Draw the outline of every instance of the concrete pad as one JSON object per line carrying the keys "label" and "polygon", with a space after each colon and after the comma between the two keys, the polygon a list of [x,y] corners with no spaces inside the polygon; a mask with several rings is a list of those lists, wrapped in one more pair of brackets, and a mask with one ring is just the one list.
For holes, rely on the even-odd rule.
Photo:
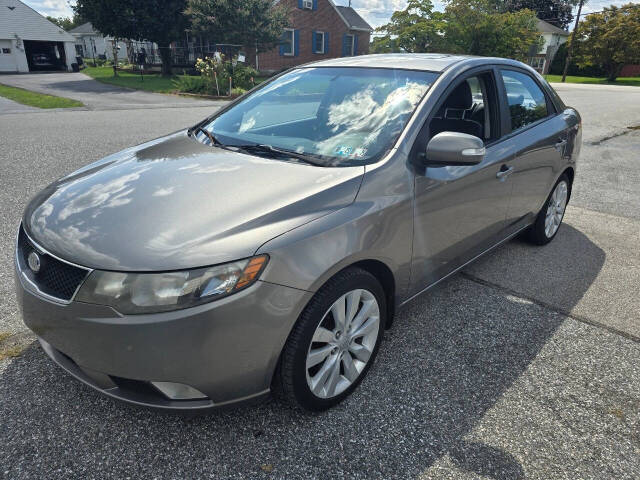
{"label": "concrete pad", "polygon": [[465,269],[465,274],[531,299],[563,313],[614,329],[640,340],[640,248],[640,221],[600,213],[569,205],[564,222],[553,242],[543,247],[532,246],[523,240],[515,240],[496,250]]}

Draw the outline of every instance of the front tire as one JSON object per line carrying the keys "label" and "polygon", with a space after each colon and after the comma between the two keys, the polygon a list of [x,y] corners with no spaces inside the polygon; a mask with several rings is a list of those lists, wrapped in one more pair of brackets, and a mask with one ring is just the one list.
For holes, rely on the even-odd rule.
{"label": "front tire", "polygon": [[274,390],[278,396],[293,405],[312,411],[323,411],[343,401],[358,385],[366,375],[376,356],[383,334],[386,317],[386,304],[384,292],[378,280],[367,271],[357,268],[348,268],[331,279],[316,293],[300,316],[283,349],[274,380]]}
{"label": "front tire", "polygon": [[556,183],[545,203],[538,215],[535,222],[528,231],[527,237],[530,242],[537,245],[544,245],[550,242],[556,236],[563,219],[568,201],[571,187],[570,181],[566,174],[563,174]]}

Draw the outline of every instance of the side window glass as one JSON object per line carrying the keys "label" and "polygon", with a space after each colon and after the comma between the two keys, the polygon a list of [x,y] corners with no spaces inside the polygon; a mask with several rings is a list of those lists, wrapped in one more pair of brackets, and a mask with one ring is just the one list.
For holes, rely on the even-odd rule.
{"label": "side window glass", "polygon": [[548,116],[547,103],[543,92],[532,78],[528,75],[523,73],[507,70],[501,70],[501,74],[505,87],[510,113],[512,130],[515,131]]}
{"label": "side window glass", "polygon": [[486,108],[488,104],[485,85],[480,77],[470,77],[459,84],[448,96],[430,122],[429,129],[431,138],[437,134],[445,131],[469,134],[485,140],[491,137],[489,112]]}

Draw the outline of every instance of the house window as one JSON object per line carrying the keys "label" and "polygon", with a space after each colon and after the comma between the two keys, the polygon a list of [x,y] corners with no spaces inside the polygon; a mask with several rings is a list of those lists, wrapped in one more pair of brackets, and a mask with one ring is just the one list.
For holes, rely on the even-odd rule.
{"label": "house window", "polygon": [[303,5],[303,9],[307,9],[312,10],[313,8],[313,0],[303,0],[302,5]]}
{"label": "house window", "polygon": [[9,54],[11,53],[11,49],[9,48],[2,48],[2,53],[5,54]]}
{"label": "house window", "polygon": [[76,55],[82,57],[84,57],[83,46],[81,45],[75,45]]}
{"label": "house window", "polygon": [[326,53],[325,50],[325,40],[326,36],[325,32],[314,32],[314,38],[313,45],[314,53],[318,54],[322,54]]}
{"label": "house window", "polygon": [[534,69],[542,71],[544,66],[545,61],[545,57],[533,57],[530,62],[530,64]]}
{"label": "house window", "polygon": [[345,34],[343,41],[343,56],[355,56],[356,48],[356,39],[355,35],[349,34]]}
{"label": "house window", "polygon": [[294,56],[294,29],[285,29],[282,37],[280,53],[285,56]]}

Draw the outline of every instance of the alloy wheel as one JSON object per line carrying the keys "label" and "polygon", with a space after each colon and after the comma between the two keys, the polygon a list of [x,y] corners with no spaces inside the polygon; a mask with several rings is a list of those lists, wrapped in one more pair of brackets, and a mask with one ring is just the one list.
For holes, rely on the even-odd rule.
{"label": "alloy wheel", "polygon": [[315,396],[326,399],[334,397],[343,392],[358,379],[368,362],[374,350],[380,329],[380,312],[378,303],[373,293],[363,289],[357,289],[346,293],[336,300],[326,312],[315,331],[308,350],[306,361],[306,372],[307,384]]}
{"label": "alloy wheel", "polygon": [[564,180],[558,183],[551,196],[548,205],[545,220],[545,234],[548,238],[552,238],[558,230],[563,218],[567,203],[568,191],[568,185]]}

